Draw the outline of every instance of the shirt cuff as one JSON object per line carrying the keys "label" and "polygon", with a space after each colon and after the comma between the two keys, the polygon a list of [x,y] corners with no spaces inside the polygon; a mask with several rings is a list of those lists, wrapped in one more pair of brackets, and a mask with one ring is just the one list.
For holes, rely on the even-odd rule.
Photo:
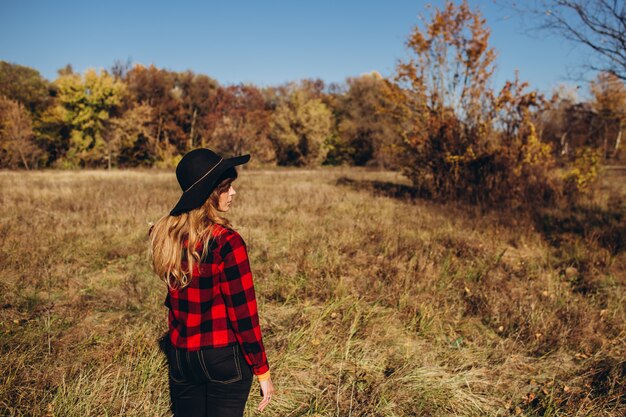
{"label": "shirt cuff", "polygon": [[258,375],[262,375],[268,372],[269,372],[269,367],[267,363],[267,362],[262,365],[257,367],[253,367],[253,373],[258,376]]}
{"label": "shirt cuff", "polygon": [[257,376],[260,383],[260,381],[262,381],[266,380],[270,378],[270,372],[268,369],[266,372]]}

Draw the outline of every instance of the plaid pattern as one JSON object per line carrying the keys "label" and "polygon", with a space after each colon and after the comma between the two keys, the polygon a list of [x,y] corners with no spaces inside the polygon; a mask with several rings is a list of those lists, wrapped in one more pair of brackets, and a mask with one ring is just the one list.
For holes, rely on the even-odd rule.
{"label": "plaid pattern", "polygon": [[[198,350],[204,347],[223,347],[238,343],[242,348],[247,363],[252,366],[254,374],[261,375],[269,370],[260,328],[254,288],[245,242],[236,231],[216,225],[213,229],[214,238],[205,257],[199,265],[195,263],[190,284],[185,288],[177,290],[169,290],[164,304],[170,309],[169,315],[170,340],[175,347],[188,350]],[[201,250],[201,242],[197,248]]]}

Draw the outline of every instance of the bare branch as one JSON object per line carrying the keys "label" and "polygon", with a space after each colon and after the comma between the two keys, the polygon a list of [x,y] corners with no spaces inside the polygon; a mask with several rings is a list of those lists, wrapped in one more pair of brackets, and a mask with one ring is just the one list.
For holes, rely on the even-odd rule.
{"label": "bare branch", "polygon": [[624,0],[544,0],[532,2],[527,2],[522,6],[512,0],[504,0],[500,2],[521,13],[531,15],[537,19],[539,28],[556,33],[569,40],[589,48],[593,51],[599,63],[586,62],[584,66],[588,68],[596,68],[613,73],[622,80],[626,80],[626,6]]}

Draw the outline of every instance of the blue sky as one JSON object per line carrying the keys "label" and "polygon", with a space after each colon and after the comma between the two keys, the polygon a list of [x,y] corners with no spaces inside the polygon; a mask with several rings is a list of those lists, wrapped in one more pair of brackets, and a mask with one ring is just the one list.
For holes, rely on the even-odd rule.
{"label": "blue sky", "polygon": [[[58,69],[69,63],[80,73],[88,68],[109,68],[117,59],[179,71],[188,69],[211,76],[223,84],[250,82],[262,87],[305,78],[320,78],[327,82],[343,82],[345,78],[376,70],[384,76],[392,75],[397,61],[408,56],[404,43],[421,14],[429,16],[427,4],[442,5],[443,1],[367,0],[352,1],[300,0],[169,1],[66,1],[0,0],[0,59],[38,69],[47,79],[54,79]],[[491,45],[498,51],[496,86],[513,77],[515,69],[534,88],[549,93],[558,83],[576,84],[570,77],[584,59],[585,51],[555,37],[532,31],[520,17],[489,0],[474,1],[469,4],[480,9],[492,30]]]}

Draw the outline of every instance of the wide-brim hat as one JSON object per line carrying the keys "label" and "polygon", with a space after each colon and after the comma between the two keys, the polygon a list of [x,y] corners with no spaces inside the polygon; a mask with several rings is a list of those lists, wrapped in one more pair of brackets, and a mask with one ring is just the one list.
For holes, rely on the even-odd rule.
{"label": "wide-brim hat", "polygon": [[183,193],[175,207],[171,210],[170,215],[175,216],[202,206],[215,188],[224,173],[230,168],[247,163],[250,158],[249,154],[228,158],[223,158],[211,150],[204,148],[199,148],[191,151],[184,155],[178,164],[176,170],[176,176]]}

